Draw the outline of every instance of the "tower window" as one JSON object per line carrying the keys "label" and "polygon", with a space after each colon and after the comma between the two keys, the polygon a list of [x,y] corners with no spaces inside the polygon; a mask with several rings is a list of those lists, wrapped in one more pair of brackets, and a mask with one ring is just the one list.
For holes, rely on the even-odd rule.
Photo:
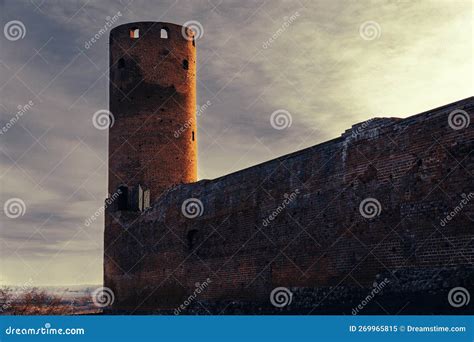
{"label": "tower window", "polygon": [[120,186],[118,189],[119,195],[117,201],[117,209],[120,210],[127,210],[128,204],[128,187],[126,186]]}
{"label": "tower window", "polygon": [[182,62],[183,69],[188,70],[189,66],[189,64],[188,60],[184,59]]}
{"label": "tower window", "polygon": [[191,229],[187,234],[187,246],[189,251],[191,251],[193,249],[195,240],[195,237],[198,232],[196,229]]}
{"label": "tower window", "polygon": [[195,139],[195,134],[193,130],[192,132],[192,141],[196,140]]}
{"label": "tower window", "polygon": [[123,69],[125,66],[125,62],[123,58],[120,58],[118,62],[118,67],[119,69]]}
{"label": "tower window", "polygon": [[168,36],[169,32],[168,28],[165,27],[161,29],[160,32],[160,38],[164,39],[168,39]]}
{"label": "tower window", "polygon": [[139,38],[139,29],[135,27],[130,29],[130,38],[135,39]]}

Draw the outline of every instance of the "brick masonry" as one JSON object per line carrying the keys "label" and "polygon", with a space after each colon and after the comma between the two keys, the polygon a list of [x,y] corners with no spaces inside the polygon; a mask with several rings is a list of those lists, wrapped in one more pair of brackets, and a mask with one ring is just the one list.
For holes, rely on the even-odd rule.
{"label": "brick masonry", "polygon": [[[151,187],[152,207],[144,211],[118,210],[114,204],[107,207],[104,246],[104,284],[115,292],[115,302],[106,310],[110,313],[174,313],[187,314],[260,314],[354,314],[354,308],[366,300],[359,314],[464,314],[472,310],[472,302],[457,309],[448,303],[448,292],[455,287],[464,287],[472,293],[473,273],[474,192],[472,173],[474,169],[474,125],[456,130],[449,125],[449,114],[456,110],[464,111],[473,118],[473,97],[406,118],[377,118],[353,126],[338,138],[216,179],[176,185],[172,184],[163,192],[165,181],[159,187],[159,197],[153,192],[153,174],[160,173],[155,179],[168,179],[167,170],[153,163],[140,177]],[[292,294],[291,304],[281,307],[272,306],[269,294],[277,287],[286,287]],[[367,199],[375,199],[380,205],[371,219],[369,210],[361,215],[360,204]],[[367,302],[367,295],[382,282],[388,283],[381,292]],[[127,164],[112,164],[118,171],[132,180]],[[442,221],[466,198],[472,198],[448,221]],[[137,117],[121,128],[131,133],[141,119]],[[182,207],[190,198],[197,205],[185,215]],[[134,159],[136,154],[124,152],[122,157]],[[175,173],[172,183],[180,177]]]}
{"label": "brick masonry", "polygon": [[[114,193],[122,185],[130,189],[140,185],[150,190],[151,202],[173,184],[188,183],[197,181],[197,130],[195,118],[196,108],[196,50],[193,42],[185,39],[182,34],[181,26],[168,23],[141,22],[118,26],[110,33],[110,110],[114,118],[114,123],[109,131],[109,193]],[[139,36],[136,40],[130,37],[130,30],[137,30]],[[182,125],[186,125],[187,129],[181,132]],[[162,37],[165,31],[167,39]]]}

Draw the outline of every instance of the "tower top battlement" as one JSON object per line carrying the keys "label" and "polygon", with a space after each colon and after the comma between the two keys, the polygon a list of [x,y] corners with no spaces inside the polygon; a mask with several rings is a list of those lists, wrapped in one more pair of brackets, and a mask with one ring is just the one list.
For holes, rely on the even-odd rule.
{"label": "tower top battlement", "polygon": [[164,87],[172,87],[181,93],[189,91],[189,83],[195,80],[195,47],[194,34],[192,30],[183,26],[169,23],[153,22],[135,22],[122,25],[113,29],[110,34],[110,63],[111,69],[117,67],[129,73],[130,86],[136,87],[140,82],[159,84]]}
{"label": "tower top battlement", "polygon": [[123,31],[135,26],[139,28],[157,32],[163,28],[167,28],[176,32],[181,30],[184,26],[178,24],[166,22],[146,21],[140,21],[138,22],[133,22],[127,23],[114,27],[111,31],[110,35],[114,35],[119,31]]}

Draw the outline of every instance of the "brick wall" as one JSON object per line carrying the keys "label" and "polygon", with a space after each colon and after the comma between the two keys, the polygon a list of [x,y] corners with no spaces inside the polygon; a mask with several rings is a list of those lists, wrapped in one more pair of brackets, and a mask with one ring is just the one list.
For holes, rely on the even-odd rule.
{"label": "brick wall", "polygon": [[[355,125],[338,138],[214,180],[207,180],[175,186],[155,202],[152,208],[143,213],[107,211],[105,238],[105,285],[114,291],[116,298],[112,311],[145,312],[169,312],[188,300],[184,313],[349,313],[375,284],[386,278],[391,282],[365,312],[378,314],[391,313],[463,313],[449,305],[446,296],[451,287],[473,284],[473,257],[474,201],[469,201],[446,225],[440,223],[465,197],[474,192],[472,177],[474,166],[474,125],[458,130],[450,128],[448,117],[453,110],[463,110],[473,115],[473,97],[405,119],[382,118]],[[284,308],[275,308],[269,301],[271,290],[279,286],[287,287],[293,294],[292,303]],[[193,219],[183,215],[182,204],[191,197],[202,202],[202,213]],[[360,205],[366,199],[374,199],[380,203],[379,215],[368,219],[361,214]],[[208,277],[209,285],[189,302],[189,298]]]}

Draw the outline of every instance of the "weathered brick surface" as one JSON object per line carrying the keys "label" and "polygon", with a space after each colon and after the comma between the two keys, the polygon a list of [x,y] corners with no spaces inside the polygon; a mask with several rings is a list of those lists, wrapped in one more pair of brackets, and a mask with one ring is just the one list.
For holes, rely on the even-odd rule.
{"label": "weathered brick surface", "polygon": [[[139,184],[150,189],[151,200],[157,199],[164,190],[175,184],[189,183],[197,180],[197,135],[195,118],[196,108],[196,52],[193,43],[182,36],[181,26],[167,23],[141,22],[117,26],[110,34],[110,109],[115,121],[109,132],[109,193],[113,193],[123,184],[130,188]],[[133,27],[139,29],[139,39],[130,39],[130,31]],[[168,39],[161,38],[161,30],[167,30]],[[187,61],[187,70],[183,65],[183,61]]]}
{"label": "weathered brick surface", "polygon": [[[127,213],[108,212],[125,225],[130,224],[126,229],[118,224],[108,224],[106,232],[106,260],[120,268],[111,273],[106,266],[106,284],[116,292],[115,310],[166,311],[178,306],[193,292],[196,283],[211,278],[210,285],[189,308],[191,313],[203,310],[198,301],[212,312],[240,313],[277,312],[349,313],[377,279],[388,277],[391,283],[379,300],[396,312],[411,297],[411,302],[404,310],[411,313],[464,312],[455,310],[447,303],[447,292],[454,286],[469,286],[473,280],[473,228],[474,206],[472,200],[444,227],[440,225],[441,220],[461,202],[462,194],[473,193],[472,183],[474,135],[472,126],[455,131],[448,124],[448,114],[455,109],[462,109],[472,114],[474,104],[473,97],[453,104],[401,120],[374,120],[360,132],[356,126],[341,137],[217,179],[176,186],[156,201],[151,209],[139,216],[136,221],[123,218]],[[277,286],[291,287],[295,297],[293,303],[285,309],[274,309],[269,302],[269,293]],[[180,207],[187,198],[198,198],[203,204],[203,214],[195,219],[184,218]],[[361,217],[359,203],[368,197],[378,199],[382,208],[380,215],[372,219]],[[298,195],[268,224],[262,224],[288,195],[298,190]],[[365,313],[384,313],[377,305]],[[192,230],[192,243],[188,239]]]}
{"label": "weathered brick surface", "polygon": [[[128,149],[120,152],[118,161],[111,161],[111,190],[119,184],[114,172],[132,182],[144,182],[151,188],[152,208],[144,212],[118,211],[111,205],[106,212],[104,271],[105,285],[115,292],[115,300],[110,312],[171,313],[193,295],[197,284],[210,279],[210,285],[188,304],[183,313],[343,313],[347,314],[362,301],[375,282],[387,278],[391,283],[361,313],[464,313],[472,307],[454,308],[447,303],[447,292],[454,287],[461,286],[473,289],[473,257],[474,201],[470,201],[444,226],[440,221],[468,195],[474,192],[472,178],[474,167],[474,130],[472,125],[456,131],[448,125],[448,114],[461,108],[472,116],[474,105],[473,97],[404,119],[383,118],[356,125],[338,138],[217,179],[192,183],[184,157],[173,150],[157,154],[157,161],[142,169],[142,159],[151,151],[160,150],[166,142],[151,132],[167,135],[175,126],[150,125],[135,138],[134,131],[146,118],[129,111],[116,117],[116,123],[111,133],[111,146],[118,147],[122,133],[139,143],[148,139],[150,151],[138,154]],[[293,303],[282,309],[271,306],[269,298],[271,291],[280,285],[293,291]],[[381,214],[371,219],[363,218],[358,207],[365,198],[376,198],[381,204]],[[188,219],[182,212],[182,204],[189,198],[199,199],[203,205],[202,215]],[[176,107],[168,116],[184,119]],[[194,155],[195,149],[184,144],[186,151]],[[189,168],[195,168],[195,159],[190,161]],[[180,80],[170,80],[169,86]]]}

